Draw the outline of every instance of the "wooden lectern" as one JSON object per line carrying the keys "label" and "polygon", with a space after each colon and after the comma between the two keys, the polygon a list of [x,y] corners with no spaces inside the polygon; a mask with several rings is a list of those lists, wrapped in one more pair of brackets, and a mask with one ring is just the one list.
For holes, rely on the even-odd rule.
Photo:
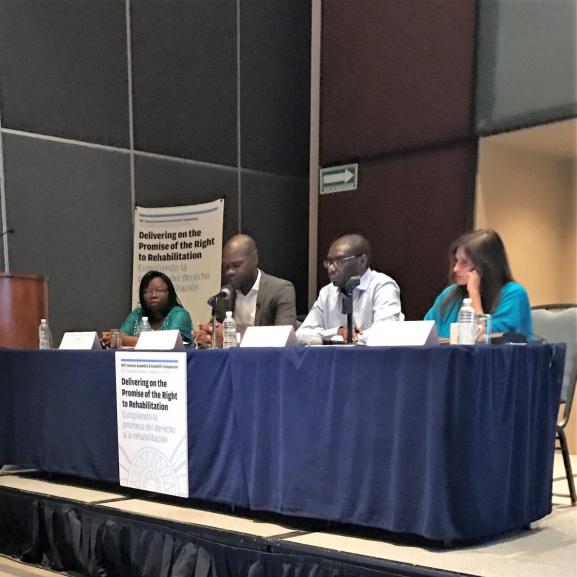
{"label": "wooden lectern", "polygon": [[47,278],[34,275],[0,273],[0,347],[21,348],[38,348],[38,328],[41,318],[47,318],[48,309]]}

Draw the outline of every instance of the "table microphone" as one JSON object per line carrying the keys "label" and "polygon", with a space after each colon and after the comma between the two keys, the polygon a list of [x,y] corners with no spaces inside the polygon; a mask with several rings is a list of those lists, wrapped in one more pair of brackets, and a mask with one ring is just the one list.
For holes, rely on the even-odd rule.
{"label": "table microphone", "polygon": [[360,276],[351,276],[346,282],[344,286],[344,290],[345,294],[349,295],[352,294],[354,288],[356,288],[360,283]]}
{"label": "table microphone", "polygon": [[4,237],[4,236],[9,234],[13,234],[15,231],[15,230],[11,228],[6,230],[0,234],[0,238]]}
{"label": "table microphone", "polygon": [[230,298],[232,294],[232,290],[231,289],[228,285],[221,288],[220,292],[216,294],[209,298],[207,302],[208,302],[209,306],[213,307],[215,306],[217,301],[222,298]]}

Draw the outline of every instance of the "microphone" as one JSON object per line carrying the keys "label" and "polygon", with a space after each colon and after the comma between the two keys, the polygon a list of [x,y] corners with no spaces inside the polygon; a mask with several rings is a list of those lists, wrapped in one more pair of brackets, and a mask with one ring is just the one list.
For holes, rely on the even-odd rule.
{"label": "microphone", "polygon": [[0,238],[4,237],[4,236],[9,234],[13,234],[15,231],[15,230],[11,228],[6,230],[0,234]]}
{"label": "microphone", "polygon": [[360,276],[352,276],[345,282],[344,289],[345,294],[350,295],[352,294],[354,288],[358,286],[360,283]]}
{"label": "microphone", "polygon": [[342,307],[342,314],[346,314],[348,315],[352,314],[353,298],[352,300],[353,289],[360,284],[360,276],[352,276],[346,281],[344,285],[341,289],[341,293],[343,294]]}
{"label": "microphone", "polygon": [[224,298],[230,298],[232,295],[232,290],[228,285],[221,288],[220,292],[216,294],[209,298],[207,302],[209,306],[214,307],[219,299]]}

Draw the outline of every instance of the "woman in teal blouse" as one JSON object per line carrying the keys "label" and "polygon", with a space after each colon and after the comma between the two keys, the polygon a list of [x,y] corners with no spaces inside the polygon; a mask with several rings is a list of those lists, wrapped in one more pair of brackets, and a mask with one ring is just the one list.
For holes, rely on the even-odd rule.
{"label": "woman in teal blouse", "polygon": [[456,322],[463,298],[470,297],[474,308],[477,314],[491,313],[492,319],[492,331],[496,333],[513,331],[521,333],[530,338],[533,332],[529,300],[525,288],[513,280],[504,246],[500,237],[494,230],[481,229],[463,235],[453,243],[449,255],[450,267],[449,276],[451,284],[437,297],[433,305],[426,315],[424,320],[434,320],[440,337],[450,337],[450,324]]}
{"label": "woman in teal blouse", "polygon": [[192,320],[189,313],[182,306],[178,298],[173,284],[169,277],[162,272],[154,271],[149,271],[141,279],[139,290],[139,300],[141,305],[132,311],[121,326],[122,342],[123,346],[134,346],[138,338],[139,327],[143,317],[147,317],[153,330],[179,330],[185,343],[192,343]]}

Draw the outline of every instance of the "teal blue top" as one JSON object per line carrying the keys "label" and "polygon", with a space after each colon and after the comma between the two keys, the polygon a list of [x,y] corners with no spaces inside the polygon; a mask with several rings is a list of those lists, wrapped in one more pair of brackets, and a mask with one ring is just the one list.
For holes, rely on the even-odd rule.
{"label": "teal blue top", "polygon": [[[170,311],[161,325],[160,330],[179,330],[181,334],[183,341],[188,343],[192,343],[192,320],[190,314],[183,307],[176,305]],[[143,312],[141,307],[136,307],[128,316],[120,328],[121,331],[130,336],[136,336],[138,332],[138,328],[142,320]]]}
{"label": "teal blue top", "polygon": [[[502,287],[495,310],[491,312],[492,320],[492,332],[496,333],[512,331],[522,333],[530,339],[533,333],[531,311],[527,292],[523,286],[515,282],[509,282]],[[458,286],[454,284],[447,287],[436,299],[433,305],[425,316],[425,320],[435,320],[438,336],[448,338],[450,334],[450,324],[457,322],[458,313],[462,303],[462,299],[455,300],[444,312],[445,317],[441,318],[441,302]]]}

